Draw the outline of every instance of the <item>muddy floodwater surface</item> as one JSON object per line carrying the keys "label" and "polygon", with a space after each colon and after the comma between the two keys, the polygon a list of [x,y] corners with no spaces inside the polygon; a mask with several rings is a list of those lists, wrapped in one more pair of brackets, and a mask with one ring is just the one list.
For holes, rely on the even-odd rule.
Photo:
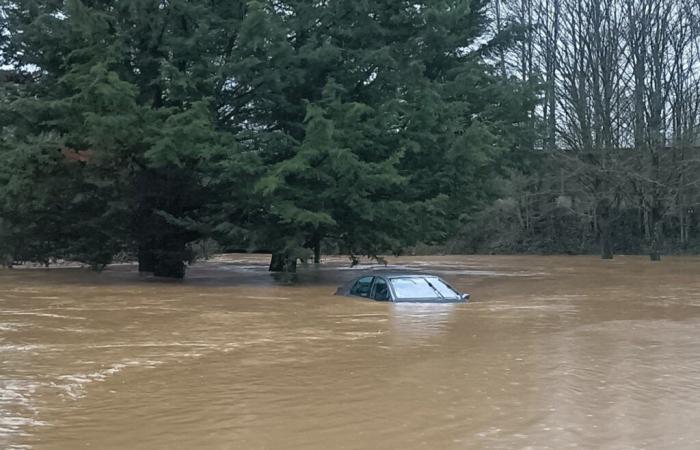
{"label": "muddy floodwater surface", "polygon": [[0,448],[5,449],[424,449],[700,449],[700,258],[670,257],[654,264],[642,257],[618,257],[610,262],[591,257],[405,257],[390,259],[391,265],[432,271],[472,296],[472,303],[451,305],[393,304],[333,296],[336,286],[369,268],[350,268],[346,259],[333,258],[318,267],[300,268],[298,283],[288,284],[268,274],[264,256],[229,255],[191,267],[185,282],[161,282],[138,277],[133,266],[116,266],[99,275],[83,269],[0,269]]}

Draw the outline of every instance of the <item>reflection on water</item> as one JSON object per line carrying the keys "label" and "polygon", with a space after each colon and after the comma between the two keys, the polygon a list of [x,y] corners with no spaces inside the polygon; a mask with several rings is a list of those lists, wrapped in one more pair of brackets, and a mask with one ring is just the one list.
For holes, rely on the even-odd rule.
{"label": "reflection on water", "polygon": [[183,283],[163,283],[137,277],[132,266],[117,266],[100,275],[77,269],[0,270],[0,448],[18,449],[250,449],[333,449],[388,448],[425,449],[700,448],[700,341],[696,337],[700,319],[700,279],[696,276],[699,258],[668,258],[659,265],[628,256],[605,262],[592,257],[404,257],[392,261],[397,266],[439,274],[474,299],[470,304],[394,304],[333,296],[336,287],[370,267],[350,268],[345,259],[331,259],[323,266],[302,268],[294,285],[268,275],[265,257],[232,254],[197,266]]}
{"label": "reflection on water", "polygon": [[458,305],[454,304],[405,303],[395,303],[390,305],[390,309],[389,313],[391,328],[391,334],[395,343],[405,342],[411,344],[422,338],[428,338],[440,335],[446,333],[446,326],[453,312]]}

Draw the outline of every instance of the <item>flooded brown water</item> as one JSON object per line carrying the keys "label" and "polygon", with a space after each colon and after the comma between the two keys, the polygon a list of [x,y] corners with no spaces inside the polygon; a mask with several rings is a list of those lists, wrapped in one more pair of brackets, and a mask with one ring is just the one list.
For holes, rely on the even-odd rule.
{"label": "flooded brown water", "polygon": [[669,258],[654,264],[641,257],[619,257],[609,262],[590,257],[436,257],[392,259],[390,263],[433,271],[472,295],[473,303],[454,305],[387,304],[331,295],[339,284],[360,272],[341,259],[301,271],[298,284],[288,285],[267,274],[265,257],[232,255],[220,261],[197,264],[183,283],[140,279],[132,266],[118,266],[98,275],[81,269],[0,270],[0,448],[23,449],[529,449],[700,449],[700,258]]}

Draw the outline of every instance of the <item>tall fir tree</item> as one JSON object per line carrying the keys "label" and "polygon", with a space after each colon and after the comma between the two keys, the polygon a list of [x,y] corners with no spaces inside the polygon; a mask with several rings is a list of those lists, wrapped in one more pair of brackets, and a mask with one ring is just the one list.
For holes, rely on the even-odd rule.
{"label": "tall fir tree", "polygon": [[461,0],[412,2],[315,2],[310,0],[207,2],[200,0],[69,0],[65,2],[15,1],[5,11],[8,34],[3,35],[2,53],[25,82],[12,84],[2,104],[3,155],[9,163],[2,172],[0,233],[10,233],[15,246],[30,257],[72,256],[100,267],[119,249],[136,252],[141,270],[167,276],[183,277],[189,241],[212,234],[227,247],[273,252],[271,270],[294,270],[298,258],[318,257],[322,241],[330,241],[352,255],[396,252],[416,242],[443,242],[460,216],[476,208],[492,191],[492,177],[513,142],[507,139],[517,117],[502,118],[512,86],[494,76],[486,60],[484,0]]}
{"label": "tall fir tree", "polygon": [[226,99],[232,123],[241,124],[241,132],[251,134],[250,145],[256,149],[267,172],[257,185],[262,205],[253,227],[261,236],[252,243],[274,253],[271,270],[293,270],[299,257],[308,257],[312,249],[317,257],[320,240],[330,238],[348,253],[375,256],[381,252],[396,251],[417,241],[442,242],[461,214],[474,208],[492,192],[491,180],[497,161],[508,148],[493,114],[509,89],[491,73],[479,40],[484,37],[486,21],[483,1],[369,2],[319,2],[305,1],[253,2],[241,26],[237,77],[231,82],[233,94]]}
{"label": "tall fir tree", "polygon": [[[51,185],[60,184],[66,198],[63,203],[42,196],[41,200],[64,212],[73,211],[70,221],[61,221],[61,214],[48,214],[54,227],[41,226],[41,230],[57,229],[47,240],[58,243],[60,234],[72,242],[85,241],[75,249],[48,248],[43,254],[62,255],[106,263],[118,248],[137,249],[140,269],[164,276],[182,277],[188,254],[187,243],[199,236],[202,227],[198,220],[206,197],[205,176],[200,169],[217,141],[212,97],[221,83],[221,53],[230,38],[224,13],[235,15],[237,10],[228,5],[215,8],[204,2],[172,1],[89,1],[71,0],[64,3],[41,3],[28,0],[15,2],[8,14],[11,32],[5,50],[14,54],[11,64],[30,79],[4,107],[14,117],[9,124],[19,159],[29,150],[47,156],[42,160],[23,160],[17,163],[25,170],[9,174],[16,184],[46,186],[47,192],[55,192]],[[73,183],[63,181],[63,166],[70,166],[74,174],[67,176]],[[2,215],[15,218],[19,214],[7,208]],[[37,169],[48,172],[43,178],[31,175]],[[28,220],[38,215],[40,209],[27,211]]]}

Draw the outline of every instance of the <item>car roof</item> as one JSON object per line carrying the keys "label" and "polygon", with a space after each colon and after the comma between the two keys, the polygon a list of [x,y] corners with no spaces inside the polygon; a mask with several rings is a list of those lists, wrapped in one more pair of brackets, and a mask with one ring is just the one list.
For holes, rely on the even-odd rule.
{"label": "car roof", "polygon": [[440,278],[437,276],[432,274],[424,273],[400,272],[396,271],[378,271],[364,274],[356,278],[362,278],[372,276],[379,276],[390,279],[399,278]]}

